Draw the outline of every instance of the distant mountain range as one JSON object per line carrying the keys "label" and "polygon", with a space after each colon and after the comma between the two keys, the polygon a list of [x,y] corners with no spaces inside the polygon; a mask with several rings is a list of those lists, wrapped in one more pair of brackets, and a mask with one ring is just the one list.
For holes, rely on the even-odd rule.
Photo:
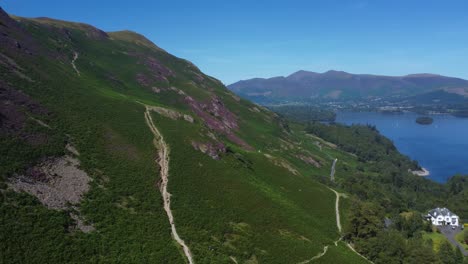
{"label": "distant mountain range", "polygon": [[441,91],[445,94],[452,94],[464,97],[468,96],[468,81],[463,79],[432,74],[414,74],[402,76],[386,76],[366,74],[353,74],[341,71],[336,71],[332,70],[323,73],[319,73],[301,70],[286,77],[257,78],[239,81],[228,86],[229,89],[241,96],[257,102],[290,100],[288,101],[305,100],[338,101],[355,100],[364,100],[380,98],[397,98],[408,97]]}

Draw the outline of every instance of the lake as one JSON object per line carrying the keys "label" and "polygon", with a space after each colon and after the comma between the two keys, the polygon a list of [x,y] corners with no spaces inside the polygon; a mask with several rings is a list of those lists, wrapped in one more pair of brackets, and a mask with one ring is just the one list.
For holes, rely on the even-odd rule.
{"label": "lake", "polygon": [[415,120],[420,115],[413,113],[392,114],[373,112],[338,112],[336,122],[347,124],[374,124],[381,133],[392,140],[400,152],[419,162],[420,165],[430,171],[429,179],[442,183],[447,181],[450,177],[456,174],[468,174],[468,119],[454,117],[450,115],[430,115],[435,121],[430,125],[421,125],[416,123]]}

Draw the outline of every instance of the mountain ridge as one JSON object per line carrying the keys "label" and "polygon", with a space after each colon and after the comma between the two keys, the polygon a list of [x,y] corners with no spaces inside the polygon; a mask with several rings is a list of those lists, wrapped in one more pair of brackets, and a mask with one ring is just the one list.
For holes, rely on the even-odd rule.
{"label": "mountain ridge", "polygon": [[410,74],[401,76],[391,76],[367,74],[354,74],[342,71],[331,70],[321,73],[301,70],[286,76],[282,76],[267,78],[256,78],[244,80],[228,85],[228,88],[242,96],[256,101],[264,99],[281,100],[311,99],[334,100],[366,100],[370,98],[383,97],[399,97],[412,96],[444,89],[468,89],[468,81],[460,78],[443,76],[435,74],[425,73]]}
{"label": "mountain ridge", "polygon": [[243,79],[227,85],[229,86],[239,82],[253,80],[261,79],[262,80],[266,80],[278,78],[284,78],[295,77],[295,75],[305,75],[306,77],[313,76],[328,74],[341,73],[348,75],[361,76],[365,76],[388,77],[393,78],[416,77],[441,77],[457,79],[464,80],[468,80],[460,77],[449,76],[445,76],[440,74],[430,73],[414,73],[402,75],[388,75],[380,74],[358,73],[352,73],[345,71],[339,70],[335,70],[331,69],[323,72],[318,72],[306,70],[298,70],[288,75],[279,76],[265,77],[256,77],[247,79]]}

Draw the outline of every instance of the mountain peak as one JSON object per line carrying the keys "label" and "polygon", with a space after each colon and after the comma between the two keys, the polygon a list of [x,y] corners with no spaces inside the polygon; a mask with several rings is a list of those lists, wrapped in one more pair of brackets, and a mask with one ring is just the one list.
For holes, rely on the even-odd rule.
{"label": "mountain peak", "polygon": [[350,75],[352,74],[343,71],[331,70],[325,72],[322,74],[326,75],[341,76]]}
{"label": "mountain peak", "polygon": [[123,31],[107,32],[107,33],[111,38],[120,40],[137,44],[137,45],[144,46],[150,48],[154,48],[158,50],[163,51],[163,50],[156,45],[151,41],[144,36],[140,34],[130,30],[121,30]]}
{"label": "mountain peak", "polygon": [[314,77],[318,75],[319,75],[319,73],[308,71],[303,70],[299,70],[299,71],[293,73],[286,77],[288,79],[297,81],[302,79],[305,78],[310,77]]}

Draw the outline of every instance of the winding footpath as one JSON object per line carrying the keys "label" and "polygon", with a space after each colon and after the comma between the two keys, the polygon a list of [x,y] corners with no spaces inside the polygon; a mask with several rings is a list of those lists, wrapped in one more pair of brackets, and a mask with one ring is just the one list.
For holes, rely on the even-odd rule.
{"label": "winding footpath", "polygon": [[313,261],[318,259],[322,257],[327,253],[329,247],[328,245],[323,248],[323,252],[320,253],[310,259],[307,260],[299,263],[297,264],[306,264]]}
{"label": "winding footpath", "polygon": [[194,263],[192,254],[189,247],[186,244],[180,237],[177,232],[173,216],[170,205],[172,204],[170,199],[171,195],[168,191],[167,188],[169,180],[169,148],[167,144],[166,144],[162,135],[156,127],[151,116],[151,111],[150,107],[145,105],[146,110],[144,116],[145,114],[145,120],[148,126],[154,135],[154,145],[158,151],[158,156],[159,156],[157,161],[160,167],[160,176],[162,181],[160,189],[163,199],[164,204],[164,208],[167,214],[170,223],[172,235],[173,239],[182,247],[184,254],[190,264]]}
{"label": "winding footpath", "polygon": [[[342,195],[333,189],[329,187],[326,187],[335,193],[336,197],[335,207],[336,221],[337,228],[339,232],[340,234],[342,230],[342,228],[340,219],[339,204],[339,200]],[[299,264],[306,264],[318,259],[322,257],[327,253],[329,246],[330,245],[326,245],[325,247],[324,245],[323,251],[309,259],[305,261],[298,263]],[[340,238],[332,243],[336,246],[338,246],[338,242],[342,240],[342,236]]]}
{"label": "winding footpath", "polygon": [[76,72],[79,77],[80,75],[80,73],[75,64],[75,61],[78,59],[79,55],[77,52],[74,52],[74,56],[72,61],[71,62],[72,66]]}
{"label": "winding footpath", "polygon": [[[340,198],[341,196],[346,197],[345,194],[340,193],[329,187],[326,188],[330,189],[333,193],[334,192],[336,196],[335,207],[336,222],[337,228],[340,234],[342,231],[342,227],[340,217],[339,204]],[[329,248],[329,244],[323,247],[323,252],[321,252],[310,259],[306,260],[297,264],[304,264],[309,263],[322,257],[326,254]],[[370,263],[374,263],[373,262],[369,260],[364,256],[359,253],[348,243],[346,243],[347,247],[355,253]],[[338,246],[338,242],[342,241],[342,237],[339,238],[339,239],[333,242],[334,246]]]}

